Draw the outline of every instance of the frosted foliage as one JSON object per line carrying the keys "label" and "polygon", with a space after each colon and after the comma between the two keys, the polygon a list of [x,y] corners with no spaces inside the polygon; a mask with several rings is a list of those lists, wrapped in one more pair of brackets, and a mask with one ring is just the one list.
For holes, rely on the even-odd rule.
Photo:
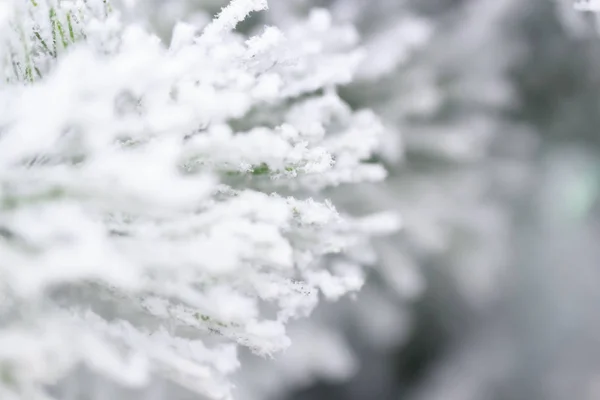
{"label": "frosted foliage", "polygon": [[0,393],[2,399],[48,399],[47,385],[53,386],[81,363],[123,385],[143,385],[155,374],[216,400],[231,397],[228,375],[238,368],[236,348],[243,345],[259,355],[270,355],[289,346],[285,325],[290,319],[309,314],[321,293],[332,300],[360,288],[364,279],[359,260],[344,252],[352,246],[365,246],[370,236],[388,232],[396,227],[392,216],[357,219],[341,214],[329,200],[313,199],[317,190],[345,183],[383,180],[386,171],[370,160],[385,130],[375,115],[367,110],[352,111],[336,94],[335,86],[349,82],[362,57],[353,28],[333,26],[327,11],[315,10],[308,20],[284,32],[269,26],[248,38],[233,30],[251,12],[267,9],[265,0],[234,0],[203,29],[186,23],[177,23],[168,46],[141,25],[121,18],[117,7],[104,0],[33,0],[0,3],[1,80],[0,93]]}

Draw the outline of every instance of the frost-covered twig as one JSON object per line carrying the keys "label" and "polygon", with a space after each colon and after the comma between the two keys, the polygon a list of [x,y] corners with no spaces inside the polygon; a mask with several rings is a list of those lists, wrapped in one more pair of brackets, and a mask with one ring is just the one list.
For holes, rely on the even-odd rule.
{"label": "frost-covered twig", "polygon": [[44,385],[53,385],[80,361],[124,384],[142,384],[148,372],[155,372],[213,398],[230,397],[226,375],[238,366],[231,343],[247,346],[259,354],[269,354],[288,345],[284,324],[291,318],[305,315],[315,306],[319,290],[331,298],[361,287],[362,275],[356,263],[345,261],[344,251],[379,231],[373,224],[367,226],[339,213],[331,202],[311,199],[311,193],[329,186],[384,178],[385,170],[370,160],[384,129],[374,114],[368,110],[352,111],[336,94],[335,86],[350,81],[361,57],[353,30],[335,30],[326,11],[316,11],[304,26],[286,35],[273,26],[248,39],[233,30],[250,12],[265,8],[265,1],[234,0],[199,34],[194,26],[182,23],[175,27],[170,47],[135,23],[122,23],[117,9],[104,0],[35,0],[11,3],[0,10],[0,38],[3,64],[0,98],[0,290],[4,295],[0,310],[1,398],[45,398]]}

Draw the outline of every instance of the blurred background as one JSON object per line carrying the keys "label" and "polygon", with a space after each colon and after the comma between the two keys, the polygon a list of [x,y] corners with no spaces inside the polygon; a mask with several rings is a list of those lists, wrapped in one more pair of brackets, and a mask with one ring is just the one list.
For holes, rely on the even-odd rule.
{"label": "blurred background", "polygon": [[[376,252],[360,254],[370,267],[367,284],[357,296],[322,306],[309,318],[291,326],[292,348],[268,361],[244,353],[246,366],[236,378],[238,399],[248,400],[526,400],[600,399],[600,139],[600,36],[593,16],[574,12],[570,0],[270,0],[271,10],[245,22],[241,29],[251,30],[262,23],[274,24],[285,30],[308,16],[314,6],[329,9],[334,23],[356,25],[367,55],[356,82],[340,91],[344,99],[354,108],[374,108],[386,121],[389,136],[379,156],[391,174],[387,183],[329,192],[343,209],[357,214],[386,209],[398,210],[405,222],[401,233],[376,243]],[[144,9],[165,36],[176,19],[203,21],[227,2],[218,0],[146,0],[154,5]]]}

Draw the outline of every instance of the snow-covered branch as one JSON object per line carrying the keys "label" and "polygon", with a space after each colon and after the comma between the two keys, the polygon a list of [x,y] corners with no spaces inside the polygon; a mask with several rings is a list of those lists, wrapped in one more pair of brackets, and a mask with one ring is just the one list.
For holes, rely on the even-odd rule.
{"label": "snow-covered branch", "polygon": [[[203,31],[183,22],[176,26],[169,46],[136,23],[122,23],[117,8],[105,0],[21,0],[3,3],[0,12],[0,230],[0,395],[1,399],[46,398],[45,385],[54,385],[80,362],[127,385],[143,384],[152,372],[213,398],[229,398],[228,374],[237,368],[234,343],[266,356],[290,344],[284,329],[288,319],[308,314],[316,304],[319,290],[332,299],[361,287],[362,269],[343,252],[379,231],[378,225],[342,216],[331,202],[311,198],[320,189],[341,184],[384,179],[384,169],[370,160],[384,131],[377,117],[368,110],[353,111],[336,95],[336,86],[350,81],[361,57],[355,30],[333,26],[327,11],[316,10],[306,23],[284,32],[269,26],[256,36],[246,37],[233,30],[249,13],[267,8],[264,0],[233,0]],[[380,223],[386,233],[395,223],[388,218]]]}

